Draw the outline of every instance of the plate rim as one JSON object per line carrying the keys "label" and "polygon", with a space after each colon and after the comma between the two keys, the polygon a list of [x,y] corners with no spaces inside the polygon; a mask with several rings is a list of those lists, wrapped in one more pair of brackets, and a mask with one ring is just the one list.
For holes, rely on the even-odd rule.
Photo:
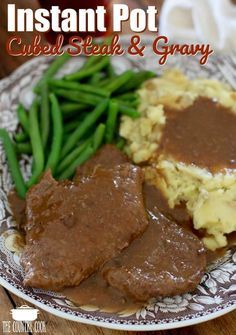
{"label": "plate rim", "polygon": [[224,315],[236,309],[236,302],[232,302],[232,305],[224,308],[222,310],[218,311],[202,316],[195,318],[182,321],[178,321],[167,323],[162,324],[144,325],[135,325],[119,324],[102,321],[96,321],[78,316],[74,316],[58,310],[42,303],[30,297],[26,294],[21,292],[10,284],[4,279],[0,275],[0,285],[1,285],[12,293],[47,312],[53,315],[67,320],[95,326],[114,330],[133,331],[153,331],[175,329],[190,326],[206,322],[214,319]]}
{"label": "plate rim", "polygon": [[[211,312],[206,315],[195,317],[191,319],[166,323],[157,323],[145,325],[135,325],[116,323],[114,322],[98,321],[87,319],[84,317],[76,316],[57,310],[57,309],[44,304],[30,297],[13,286],[0,276],[0,285],[12,293],[45,311],[53,315],[67,320],[109,329],[117,330],[132,331],[155,331],[162,330],[175,329],[183,327],[190,326],[202,323],[212,320],[216,318],[224,315],[236,309],[236,300],[230,302],[230,306],[224,307],[220,311]],[[4,78],[0,80],[0,93],[9,82],[11,82],[12,78],[26,69],[32,64],[36,62],[44,61],[45,57],[51,59],[55,56],[42,56],[42,55],[28,60],[22,64],[10,74]],[[142,34],[142,41],[147,44],[153,41],[154,36],[145,34]],[[132,35],[128,34],[124,35],[121,35],[120,38],[121,43],[129,41]]]}

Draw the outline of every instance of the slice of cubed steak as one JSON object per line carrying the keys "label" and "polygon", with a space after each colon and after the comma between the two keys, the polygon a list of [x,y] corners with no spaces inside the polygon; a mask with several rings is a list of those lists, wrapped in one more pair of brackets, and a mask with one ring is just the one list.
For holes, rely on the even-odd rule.
{"label": "slice of cubed steak", "polygon": [[74,178],[74,181],[79,181],[82,176],[89,175],[93,173],[94,169],[98,167],[99,166],[101,166],[105,168],[112,168],[118,165],[129,162],[129,158],[114,145],[110,144],[106,144],[90,159],[85,163],[82,166],[78,167],[76,174]]}
{"label": "slice of cubed steak", "polygon": [[143,178],[141,169],[127,163],[112,169],[106,169],[99,167],[94,171],[93,175],[82,178],[79,184],[67,181],[61,182],[55,181],[49,172],[45,173],[40,182],[29,190],[26,199],[26,213],[27,217],[26,230],[26,247],[21,258],[21,262],[25,271],[24,285],[46,289],[59,290],[67,286],[79,285],[82,280],[94,272],[107,261],[115,256],[130,244],[132,240],[142,233],[147,227],[148,221],[143,202],[142,191]]}
{"label": "slice of cubed steak", "polygon": [[178,295],[194,290],[199,283],[204,273],[206,262],[205,250],[202,243],[193,233],[182,228],[159,213],[150,217],[150,221],[147,229],[142,236],[133,241],[130,246],[117,257],[107,263],[102,271],[104,277],[110,285],[118,289],[132,298],[139,301],[146,301],[150,298]]}

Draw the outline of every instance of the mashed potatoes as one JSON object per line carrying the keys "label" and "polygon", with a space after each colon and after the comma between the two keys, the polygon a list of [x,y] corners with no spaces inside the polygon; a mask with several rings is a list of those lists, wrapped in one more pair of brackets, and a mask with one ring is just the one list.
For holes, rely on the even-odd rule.
{"label": "mashed potatoes", "polygon": [[168,200],[171,208],[182,202],[186,202],[187,208],[193,219],[195,229],[204,229],[206,233],[204,239],[205,246],[212,250],[228,245],[226,235],[236,230],[236,169],[225,169],[224,171],[214,172],[196,165],[184,163],[167,154],[156,155],[166,123],[166,108],[175,109],[176,113],[189,106],[200,96],[216,99],[224,106],[236,113],[236,92],[232,91],[228,86],[215,80],[197,79],[191,81],[178,70],[170,70],[161,77],[148,81],[139,92],[142,101],[140,106],[141,118],[133,120],[128,117],[123,117],[120,132],[121,136],[127,139],[126,150],[135,163],[143,163],[144,167],[146,178],[162,189]]}

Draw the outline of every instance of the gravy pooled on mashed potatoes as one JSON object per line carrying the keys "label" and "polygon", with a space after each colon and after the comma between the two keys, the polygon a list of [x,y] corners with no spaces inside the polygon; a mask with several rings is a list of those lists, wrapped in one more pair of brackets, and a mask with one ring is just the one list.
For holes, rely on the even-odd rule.
{"label": "gravy pooled on mashed potatoes", "polygon": [[167,120],[165,125],[160,143],[159,152],[172,157],[181,162],[188,164],[193,164],[200,167],[209,169],[211,172],[216,173],[222,169],[236,169],[236,116],[228,109],[208,98],[199,97],[187,108],[176,113],[175,110],[167,110]]}
{"label": "gravy pooled on mashed potatoes", "polygon": [[126,151],[135,163],[142,163],[147,179],[161,188],[168,200],[169,204],[172,208],[185,201],[189,213],[193,218],[194,228],[204,230],[205,234],[203,240],[207,248],[213,250],[227,245],[227,239],[226,235],[236,230],[236,101],[236,93],[226,85],[214,80],[198,79],[191,81],[179,71],[171,70],[159,78],[148,81],[139,92],[142,102],[140,108],[142,115],[140,119],[132,120],[124,116],[119,133],[128,140]]}

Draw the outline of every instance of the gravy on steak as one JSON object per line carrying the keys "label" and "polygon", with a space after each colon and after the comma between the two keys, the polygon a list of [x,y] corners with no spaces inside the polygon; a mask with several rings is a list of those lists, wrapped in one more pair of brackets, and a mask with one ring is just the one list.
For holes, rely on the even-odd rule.
{"label": "gravy on steak", "polygon": [[85,305],[96,306],[104,311],[113,312],[118,312],[123,311],[127,309],[137,309],[143,306],[143,302],[139,302],[133,299],[126,294],[115,288],[109,285],[107,281],[103,277],[100,271],[90,276],[87,280],[86,278],[79,286],[75,287],[69,287],[64,289],[61,293],[64,295],[77,305],[81,306]]}
{"label": "gravy on steak", "polygon": [[198,97],[192,105],[183,110],[177,112],[167,109],[167,121],[164,128],[159,150],[171,156],[179,161],[189,164],[194,164],[200,167],[207,168],[214,172],[226,168],[236,169],[236,116],[231,110],[208,98]]}
{"label": "gravy on steak", "polygon": [[162,194],[161,190],[154,186],[146,182],[144,182],[143,189],[143,194],[145,199],[146,207],[147,208],[152,208],[152,212],[155,212],[158,216],[158,213],[161,213],[166,217],[182,226],[187,229],[193,231],[193,226],[192,219],[187,211],[185,204],[181,204],[174,207],[175,208],[170,208],[168,204],[168,202],[164,195]]}
{"label": "gravy on steak", "polygon": [[[80,286],[72,288],[66,288],[62,293],[79,305],[94,305],[106,310],[118,311],[138,306],[152,297],[179,294],[193,290],[199,282],[203,274],[205,268],[206,262],[205,252],[201,241],[191,232],[187,231],[165,217],[164,215],[160,214],[160,210],[169,217],[183,223],[189,228],[190,224],[190,218],[183,205],[174,210],[169,208],[166,200],[159,190],[148,184],[144,184],[144,196],[147,209],[149,214],[149,224],[147,230],[140,237],[135,240],[117,257],[107,262],[101,270],[83,282]],[[125,158],[118,150],[111,146],[103,147],[94,159],[87,164],[88,170],[84,165],[82,174],[91,174],[97,166],[103,166],[110,167],[120,163]],[[110,150],[111,150],[113,159],[109,159]],[[79,168],[79,174],[81,177],[81,169]]]}
{"label": "gravy on steak", "polygon": [[[147,301],[149,298],[163,296],[171,296],[188,292],[196,288],[204,273],[206,265],[206,259],[205,250],[201,241],[191,232],[183,228],[167,218],[162,214],[151,207],[146,207],[149,214],[149,224],[147,230],[138,238],[132,242],[130,246],[117,257],[106,264],[103,270],[103,274],[110,285],[117,288],[129,296],[138,301]],[[148,192],[145,197],[149,197]]]}
{"label": "gravy on steak", "polygon": [[15,190],[11,190],[8,195],[8,199],[12,212],[13,219],[14,219],[20,232],[22,232],[24,235],[24,227],[26,220],[26,212],[25,214],[26,207],[26,203],[24,199],[20,198],[17,194]]}
{"label": "gravy on steak", "polygon": [[[27,222],[23,226],[26,233],[26,246],[21,259],[26,274],[24,282],[28,286],[59,290],[78,305],[95,305],[106,311],[114,312],[139,307],[151,297],[180,294],[193,290],[201,280],[206,264],[206,257],[202,243],[189,229],[191,219],[182,205],[173,210],[168,208],[168,204],[160,192],[148,184],[143,184],[141,169],[130,164],[127,157],[113,146],[107,144],[89,161],[78,169],[73,181],[56,182],[48,171],[41,181],[27,193]],[[175,222],[183,224],[179,226]],[[145,213],[144,200],[146,207]]]}
{"label": "gravy on steak", "polygon": [[142,191],[142,176],[141,169],[127,163],[112,169],[104,169],[100,167],[95,170],[92,176],[82,178],[79,183],[69,182],[58,182],[54,180],[49,171],[44,175],[40,182],[29,190],[26,199],[26,206],[27,222],[25,226],[26,234],[26,246],[21,258],[21,262],[25,272],[24,285],[55,290],[59,290],[65,287],[79,285],[81,281],[89,276],[107,261],[115,256],[147,228],[148,221],[143,202]]}
{"label": "gravy on steak", "polygon": [[76,172],[74,179],[75,182],[79,182],[80,178],[83,177],[87,176],[92,174],[97,167],[102,166],[103,168],[107,168],[109,169],[121,164],[130,162],[129,158],[125,154],[118,150],[115,146],[110,144],[106,144],[91,158],[81,166],[79,166]]}

